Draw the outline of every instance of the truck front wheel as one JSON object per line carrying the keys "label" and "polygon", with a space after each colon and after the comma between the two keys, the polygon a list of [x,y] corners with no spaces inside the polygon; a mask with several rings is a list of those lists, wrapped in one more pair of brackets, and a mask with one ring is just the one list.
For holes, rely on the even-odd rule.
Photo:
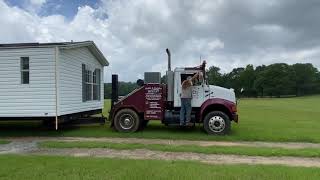
{"label": "truck front wheel", "polygon": [[116,114],[114,118],[114,126],[117,131],[122,132],[135,132],[139,129],[140,125],[140,119],[137,113],[134,111],[130,109],[123,109],[116,113]]}
{"label": "truck front wheel", "polygon": [[231,128],[231,123],[229,118],[224,112],[218,111],[212,111],[206,115],[204,119],[203,124],[205,131],[209,134],[220,135],[224,135],[229,133]]}

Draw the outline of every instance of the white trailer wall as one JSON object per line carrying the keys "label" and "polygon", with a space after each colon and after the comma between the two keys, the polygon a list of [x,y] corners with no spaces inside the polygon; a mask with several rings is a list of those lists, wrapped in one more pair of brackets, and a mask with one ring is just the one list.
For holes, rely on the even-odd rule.
{"label": "white trailer wall", "polygon": [[[58,116],[62,115],[75,113],[103,108],[103,91],[104,87],[103,86],[103,67],[96,58],[92,54],[87,47],[83,47],[79,48],[65,49],[60,49],[58,57],[59,57],[58,74],[58,98],[59,98],[58,102],[59,106],[58,111]],[[99,68],[101,71],[101,80],[100,84],[101,90],[100,100],[89,101],[85,102],[82,101],[82,64],[85,64],[87,68],[88,66],[93,72],[95,68]]]}
{"label": "white trailer wall", "polygon": [[[55,68],[55,48],[14,48],[12,49],[1,49],[0,52],[0,117],[24,117],[47,116],[55,116],[56,109],[55,108]],[[30,84],[21,84],[20,57],[29,57],[30,75]]]}

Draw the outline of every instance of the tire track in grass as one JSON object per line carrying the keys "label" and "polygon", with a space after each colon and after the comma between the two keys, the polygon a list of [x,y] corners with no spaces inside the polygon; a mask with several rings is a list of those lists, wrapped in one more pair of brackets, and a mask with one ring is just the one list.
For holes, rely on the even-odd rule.
{"label": "tire track in grass", "polygon": [[159,139],[155,139],[133,138],[95,138],[89,137],[91,138],[81,137],[16,137],[13,138],[6,138],[7,140],[12,141],[30,141],[34,140],[39,141],[97,141],[101,142],[120,143],[127,143],[150,144],[154,144],[177,145],[194,145],[206,147],[207,146],[235,146],[258,147],[282,148],[290,149],[316,148],[320,148],[320,143],[315,143],[293,142],[271,142],[249,141],[207,141],[185,140],[181,140]]}
{"label": "tire track in grass", "polygon": [[38,141],[34,140],[28,141],[21,140],[23,141],[16,140],[6,144],[0,145],[0,154],[17,153],[22,153],[27,152],[38,149]]}
{"label": "tire track in grass", "polygon": [[[105,141],[123,143],[149,143],[151,144],[155,142],[164,144],[187,145],[198,145],[207,146],[218,145],[215,143],[221,143],[221,145],[226,146],[230,143],[230,146],[234,145],[239,146],[239,144],[250,144],[250,146],[257,145],[260,147],[264,147],[266,145],[273,145],[274,143],[269,144],[260,142],[228,142],[196,141],[174,140],[165,140],[126,138],[128,139],[116,138],[76,138],[36,137],[30,137],[26,138],[7,138],[12,142],[4,145],[0,145],[0,154],[21,154],[44,155],[51,155],[74,156],[76,157],[81,156],[108,157],[113,158],[136,159],[147,159],[170,160],[192,160],[212,164],[250,164],[254,165],[256,164],[293,166],[312,167],[320,167],[320,158],[287,157],[268,157],[256,156],[234,155],[212,154],[207,154],[187,152],[167,152],[152,150],[141,149],[129,150],[124,150],[100,148],[92,148],[88,149],[84,148],[72,148],[68,149],[48,148],[38,148],[37,143],[50,140],[69,141]],[[318,144],[306,143],[285,143],[288,146],[292,148],[318,147]],[[284,144],[282,143],[276,143],[277,144]]]}
{"label": "tire track in grass", "polygon": [[34,150],[27,153],[27,154],[40,155],[60,155],[64,156],[85,157],[85,156],[96,157],[120,158],[125,159],[144,159],[167,160],[186,160],[197,161],[210,164],[243,164],[256,165],[260,164],[267,165],[283,165],[287,166],[310,167],[320,167],[320,158],[312,158],[290,157],[271,157],[251,156],[233,155],[211,154],[192,153],[178,152],[167,152],[148,150],[144,149],[128,150],[121,150],[98,148],[91,149],[77,148],[64,149],[52,148],[43,148]]}

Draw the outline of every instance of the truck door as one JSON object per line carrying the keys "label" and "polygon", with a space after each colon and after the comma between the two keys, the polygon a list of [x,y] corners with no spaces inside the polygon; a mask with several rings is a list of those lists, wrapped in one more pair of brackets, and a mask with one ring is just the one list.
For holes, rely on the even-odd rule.
{"label": "truck door", "polygon": [[[181,107],[181,98],[180,100],[181,90],[182,86],[181,85],[183,81],[187,79],[188,76],[192,76],[196,73],[175,73],[175,84],[174,89],[175,93],[174,98],[174,107]],[[195,82],[192,88],[192,107],[200,107],[202,104],[204,100],[204,90],[203,83],[201,82]]]}
{"label": "truck door", "polygon": [[200,107],[202,104],[204,100],[204,89],[202,85],[194,85],[192,88],[192,107]]}
{"label": "truck door", "polygon": [[193,83],[195,84],[194,85],[192,91],[192,107],[201,107],[201,106],[205,100],[205,91],[209,90],[207,89],[205,84],[203,80],[204,79],[197,79],[197,81]]}
{"label": "truck door", "polygon": [[175,72],[174,75],[174,107],[181,107],[181,101],[180,97],[181,91],[181,79],[180,72]]}

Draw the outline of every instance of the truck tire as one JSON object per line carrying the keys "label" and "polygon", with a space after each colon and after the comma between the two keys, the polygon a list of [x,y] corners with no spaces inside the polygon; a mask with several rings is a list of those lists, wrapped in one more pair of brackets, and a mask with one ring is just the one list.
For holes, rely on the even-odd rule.
{"label": "truck tire", "polygon": [[208,134],[219,135],[225,135],[230,133],[231,127],[231,123],[229,118],[224,112],[218,111],[212,111],[207,114],[204,119],[203,124],[205,130]]}
{"label": "truck tire", "polygon": [[141,122],[141,121],[137,113],[134,111],[130,109],[123,109],[119,111],[118,111],[115,116],[114,119],[114,126],[117,131],[122,132],[135,132],[139,129]]}

